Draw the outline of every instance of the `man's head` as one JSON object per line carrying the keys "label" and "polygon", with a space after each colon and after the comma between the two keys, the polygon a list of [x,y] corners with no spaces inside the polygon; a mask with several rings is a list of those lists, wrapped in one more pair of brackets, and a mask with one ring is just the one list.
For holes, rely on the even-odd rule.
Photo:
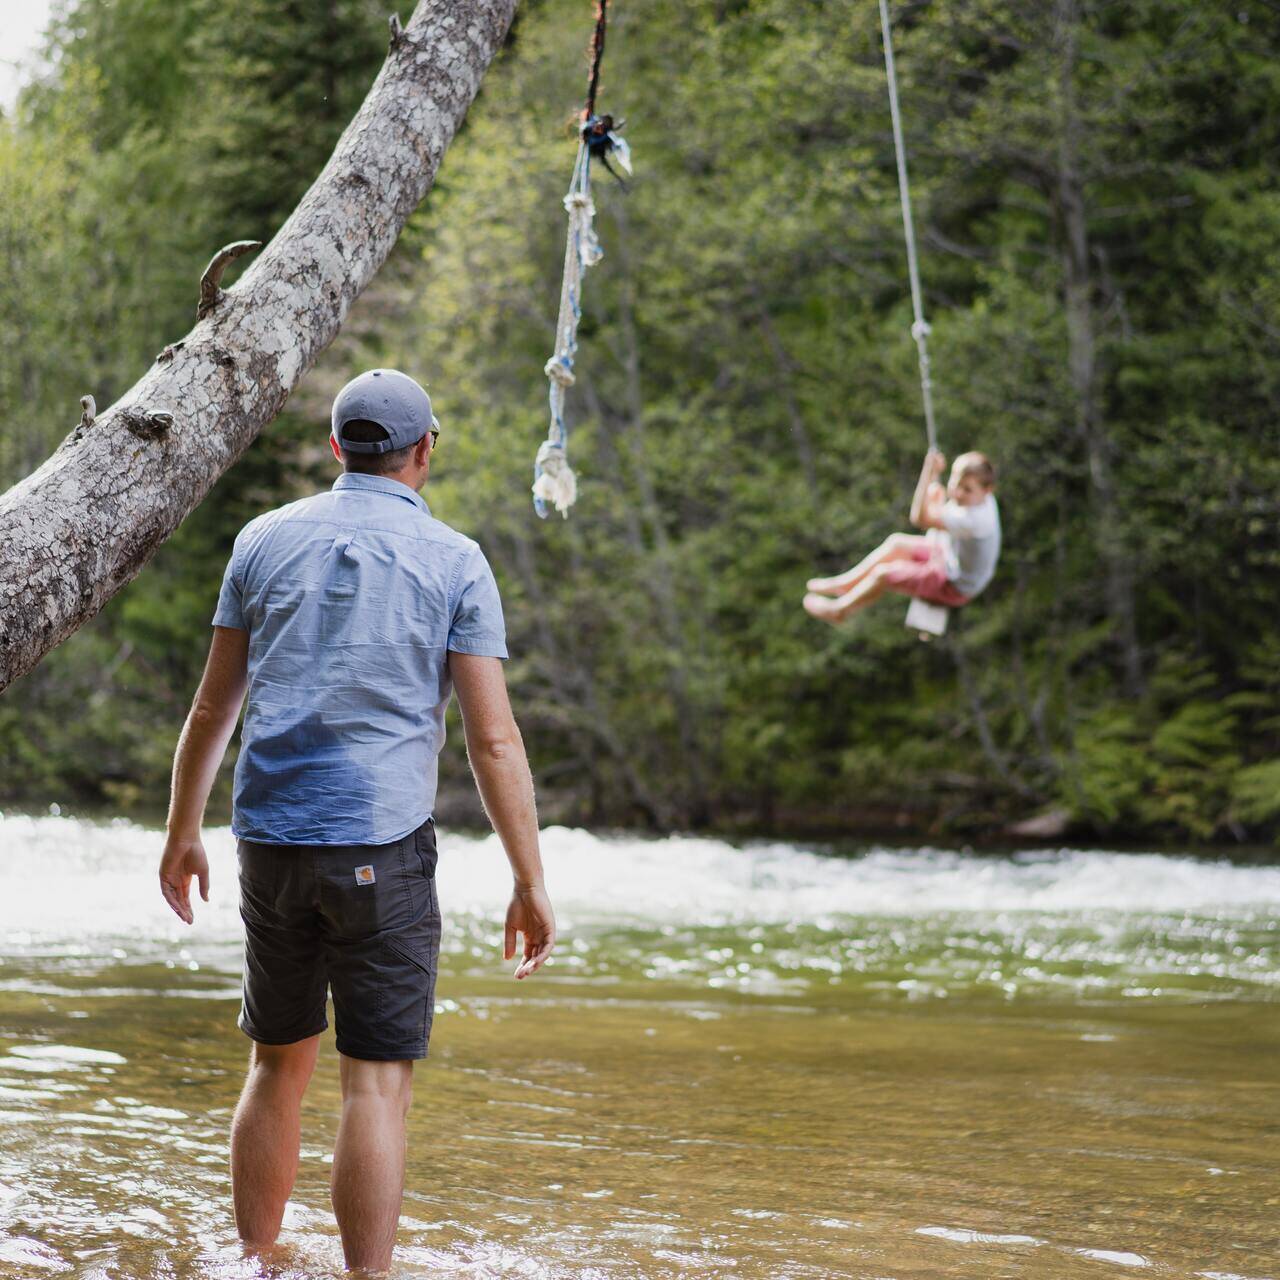
{"label": "man's head", "polygon": [[428,476],[430,455],[439,426],[425,390],[409,376],[392,369],[377,369],[359,375],[341,390],[333,402],[331,448],[347,472],[390,476],[419,489]]}
{"label": "man's head", "polygon": [[947,489],[948,497],[962,506],[976,505],[994,490],[996,478],[995,467],[985,455],[979,452],[969,452],[958,455],[953,463]]}

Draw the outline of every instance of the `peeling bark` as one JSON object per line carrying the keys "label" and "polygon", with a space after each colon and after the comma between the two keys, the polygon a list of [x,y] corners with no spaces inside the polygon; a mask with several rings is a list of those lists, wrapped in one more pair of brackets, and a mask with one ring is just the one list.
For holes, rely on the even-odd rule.
{"label": "peeling bark", "polygon": [[395,31],[384,67],[321,174],[263,253],[233,288],[223,292],[216,283],[234,245],[215,255],[202,290],[201,318],[183,340],[166,347],[150,370],[114,405],[78,426],[43,465],[0,498],[0,690],[6,687],[91,617],[134,576],[282,408],[293,388],[337,334],[352,304],[387,257],[405,223],[432,185],[436,170],[509,26],[517,0],[422,0],[405,28]]}

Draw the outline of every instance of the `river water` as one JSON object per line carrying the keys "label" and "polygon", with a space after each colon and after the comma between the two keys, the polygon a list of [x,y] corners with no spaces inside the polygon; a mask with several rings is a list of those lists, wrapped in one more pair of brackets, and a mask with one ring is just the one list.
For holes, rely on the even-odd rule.
{"label": "river water", "polygon": [[[551,968],[517,987],[496,953],[507,880],[497,842],[442,832],[439,889],[447,921],[431,1059],[417,1070],[397,1277],[973,1277],[1280,1278],[1280,867],[1078,850],[993,857],[921,848],[832,857],[784,843],[737,848],[706,839],[644,840],[551,828],[543,846],[564,940]],[[235,1022],[241,954],[231,834],[209,832],[214,898],[188,930],[166,911],[154,886],[160,834],[131,824],[8,815],[0,829],[0,1276],[126,1280],[241,1280],[261,1273],[239,1256],[229,1210],[226,1133],[248,1050]],[[304,1156],[276,1276],[337,1276],[342,1259],[326,1196],[338,1094],[331,1031],[304,1112]]]}

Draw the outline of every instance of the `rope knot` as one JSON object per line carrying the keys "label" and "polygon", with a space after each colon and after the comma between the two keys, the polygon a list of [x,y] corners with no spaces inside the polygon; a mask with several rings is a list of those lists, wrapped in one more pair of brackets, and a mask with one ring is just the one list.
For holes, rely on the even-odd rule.
{"label": "rope knot", "polygon": [[535,462],[535,475],[532,492],[539,515],[546,515],[545,507],[549,502],[566,519],[570,508],[576,501],[576,477],[568,463],[564,445],[548,438],[540,445]]}
{"label": "rope knot", "polygon": [[918,342],[927,337],[931,332],[931,327],[925,320],[921,319],[914,322],[911,327],[911,333],[914,340]]}
{"label": "rope knot", "polygon": [[552,381],[562,387],[568,388],[575,384],[576,379],[567,356],[561,356],[553,355],[544,366],[544,374]]}

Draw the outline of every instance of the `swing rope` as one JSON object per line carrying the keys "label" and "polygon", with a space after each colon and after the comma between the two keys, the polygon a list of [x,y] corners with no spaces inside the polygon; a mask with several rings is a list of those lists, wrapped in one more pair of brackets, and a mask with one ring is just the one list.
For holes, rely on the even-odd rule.
{"label": "swing rope", "polygon": [[550,423],[547,436],[537,451],[532,489],[535,509],[540,518],[547,518],[550,503],[565,519],[576,498],[576,478],[567,460],[567,431],[564,416],[566,392],[576,382],[573,368],[577,345],[577,332],[581,314],[581,282],[584,271],[603,256],[593,227],[594,207],[590,192],[590,153],[585,140],[580,141],[571,183],[563,202],[568,215],[568,229],[554,351],[543,368],[549,382]]}
{"label": "swing rope", "polygon": [[599,85],[599,75],[605,44],[607,20],[607,0],[598,0],[596,22],[590,47],[591,59],[591,67],[586,100],[584,106],[584,120],[590,120],[595,114],[596,97]]}
{"label": "swing rope", "polygon": [[597,0],[596,22],[590,47],[591,66],[574,171],[563,203],[569,218],[554,350],[543,369],[549,381],[550,424],[536,457],[532,490],[535,510],[544,519],[553,506],[565,519],[577,496],[577,482],[567,458],[567,428],[564,415],[566,392],[575,383],[574,363],[581,310],[581,281],[586,270],[603,256],[595,231],[590,169],[593,155],[609,168],[607,156],[612,151],[629,174],[629,149],[615,131],[622,127],[609,116],[597,117],[595,107],[607,25],[607,0]]}
{"label": "swing rope", "polygon": [[937,439],[933,407],[930,365],[927,341],[931,329],[924,317],[923,297],[918,264],[904,141],[891,33],[888,0],[879,0],[884,53],[891,112],[901,210],[906,246],[914,320],[910,331],[917,347],[927,441],[930,451],[937,448]]}

